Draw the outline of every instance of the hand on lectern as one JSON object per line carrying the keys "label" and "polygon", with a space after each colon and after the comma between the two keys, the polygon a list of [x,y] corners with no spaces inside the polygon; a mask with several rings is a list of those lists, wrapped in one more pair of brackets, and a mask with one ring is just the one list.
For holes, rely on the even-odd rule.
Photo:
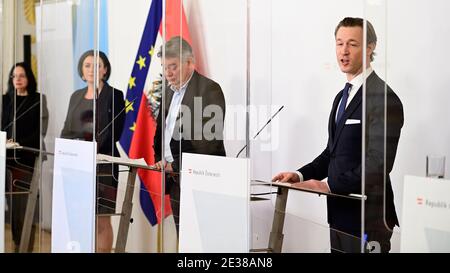
{"label": "hand on lectern", "polygon": [[287,182],[291,183],[300,182],[300,179],[297,173],[293,172],[283,172],[278,174],[272,178],[272,182]]}
{"label": "hand on lectern", "polygon": [[326,182],[321,181],[317,180],[312,179],[305,181],[292,184],[292,187],[302,189],[307,189],[322,192],[326,193],[330,193],[330,190]]}
{"label": "hand on lectern", "polygon": [[8,139],[6,142],[6,148],[8,149],[17,148],[15,147],[20,147],[20,145],[17,141],[16,143],[13,139]]}
{"label": "hand on lectern", "polygon": [[163,164],[165,164],[164,168],[166,172],[167,171],[171,172],[173,171],[172,164],[171,162],[166,162],[162,160],[162,161],[157,162],[154,166],[156,169],[161,170],[163,168]]}

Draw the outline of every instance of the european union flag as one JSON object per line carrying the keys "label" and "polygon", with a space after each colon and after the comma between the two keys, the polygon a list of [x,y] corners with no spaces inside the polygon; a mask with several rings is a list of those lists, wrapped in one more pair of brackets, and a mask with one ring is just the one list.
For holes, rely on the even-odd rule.
{"label": "european union flag", "polygon": [[[162,0],[153,0],[149,12],[137,55],[134,63],[132,72],[128,84],[126,99],[126,118],[123,132],[120,141],[120,143],[125,152],[130,156],[130,148],[132,144],[136,128],[137,120],[142,101],[146,101],[142,98],[149,70],[150,64],[156,50],[154,48],[162,20]],[[154,206],[149,196],[148,192],[143,183],[141,183],[141,201],[142,199],[142,194],[147,195],[145,199],[149,202],[140,203],[145,215],[152,225],[157,224],[157,219]]]}
{"label": "european union flag", "polygon": [[154,47],[160,26],[162,17],[162,0],[153,0],[150,9],[144,31],[141,40],[139,48],[130,78],[128,84],[126,99],[126,105],[129,105],[126,109],[126,115],[125,126],[120,141],[120,143],[125,152],[128,154],[136,125],[136,121],[140,106],[144,88],[147,77],[149,71],[150,63],[155,51]]}

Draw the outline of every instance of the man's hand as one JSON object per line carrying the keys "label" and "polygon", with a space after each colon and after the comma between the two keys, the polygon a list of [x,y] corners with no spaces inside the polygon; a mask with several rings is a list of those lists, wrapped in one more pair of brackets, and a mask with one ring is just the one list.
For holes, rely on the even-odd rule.
{"label": "man's hand", "polygon": [[301,189],[307,189],[322,192],[326,193],[330,193],[330,190],[326,182],[321,181],[312,179],[303,182],[295,183],[291,186],[293,187]]}
{"label": "man's hand", "polygon": [[173,171],[172,164],[169,162],[160,161],[158,162],[153,166],[158,170],[161,170],[163,168],[163,164],[165,164],[165,171],[173,172],[171,171]]}
{"label": "man's hand", "polygon": [[272,178],[272,182],[287,182],[291,183],[300,182],[300,179],[297,173],[293,172],[284,172],[280,173]]}

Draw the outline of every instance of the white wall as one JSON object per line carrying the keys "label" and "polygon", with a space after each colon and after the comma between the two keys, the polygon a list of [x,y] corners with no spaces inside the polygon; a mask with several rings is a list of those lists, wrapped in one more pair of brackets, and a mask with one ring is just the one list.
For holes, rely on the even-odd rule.
{"label": "white wall", "polygon": [[[47,152],[53,153],[55,145],[55,138],[59,137],[63,126],[67,111],[70,97],[73,91],[73,72],[71,68],[73,67],[72,40],[72,7],[66,3],[47,3],[36,8],[37,22],[37,31],[38,57],[40,58],[38,75],[40,92],[45,95],[47,100],[47,106],[49,113],[48,127],[45,139],[45,147]],[[41,198],[41,218],[44,228],[50,229],[51,225],[51,219],[53,168],[54,156],[48,155],[42,166],[42,176],[43,178]],[[65,69],[61,69],[64,65]]]}
{"label": "white wall", "polygon": [[108,0],[108,7],[109,47],[109,59],[113,65],[112,70],[113,72],[109,81],[110,85],[122,90],[125,94],[128,82],[133,66],[135,57],[137,52],[151,2],[146,0],[133,0],[131,5],[130,2],[125,3],[119,0]]}
{"label": "white wall", "polygon": [[392,176],[396,207],[400,218],[401,216],[402,208],[403,180],[406,174],[425,176],[426,155],[435,154],[446,156],[446,178],[449,178],[450,140],[450,125],[446,118],[450,116],[450,110],[448,106],[450,85],[450,73],[448,67],[450,56],[446,53],[450,39],[450,23],[448,19],[449,2],[444,0],[438,0],[430,2],[419,0],[410,1],[403,0],[399,1],[388,1],[387,56],[387,68],[386,76],[391,87],[395,90],[402,100],[404,108],[405,123],[399,145],[396,161]]}
{"label": "white wall", "polygon": [[15,1],[2,1],[2,41],[2,66],[2,83],[1,87],[3,93],[6,93],[8,81],[8,74],[15,61],[14,57],[15,43],[14,35],[15,25],[14,17],[16,6]]}

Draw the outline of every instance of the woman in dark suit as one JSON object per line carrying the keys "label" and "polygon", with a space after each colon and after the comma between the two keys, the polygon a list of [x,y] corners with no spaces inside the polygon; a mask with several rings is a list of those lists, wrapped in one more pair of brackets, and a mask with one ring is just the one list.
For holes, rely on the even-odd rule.
{"label": "woman in dark suit", "polygon": [[[48,112],[44,95],[42,95],[42,116],[41,113],[41,94],[37,93],[37,83],[32,71],[28,64],[22,62],[14,65],[9,73],[8,88],[7,94],[3,95],[2,110],[2,130],[7,132],[7,138],[9,142],[15,142],[24,147],[29,148],[40,149],[40,136],[44,137],[46,133],[48,121]],[[31,181],[33,174],[37,157],[40,153],[24,150],[8,150],[7,157],[7,186],[9,191],[18,192],[26,191]],[[11,198],[11,203],[8,204],[11,215],[11,223],[12,235],[15,246],[16,253],[19,247],[27,202],[29,196],[25,194],[13,194]],[[28,251],[31,252],[33,248],[34,240],[35,227],[33,224]]]}
{"label": "woman in dark suit", "polygon": [[[102,52],[98,52],[98,57],[97,76],[98,82],[96,90],[94,88],[94,56],[96,52],[91,50],[84,53],[81,57],[78,64],[78,72],[80,77],[87,83],[87,87],[74,92],[70,100],[69,107],[61,137],[66,138],[90,141],[94,140],[93,123],[93,112],[94,100],[96,104],[95,129],[95,139],[97,142],[97,153],[115,156],[119,156],[116,144],[120,137],[122,132],[125,117],[124,110],[123,92],[110,86],[107,82],[111,73],[111,65],[106,55]],[[113,240],[113,231],[109,214],[115,213],[115,206],[117,191],[118,165],[100,165],[97,169],[97,200],[96,204],[98,217],[97,218],[97,252],[111,252]]]}

